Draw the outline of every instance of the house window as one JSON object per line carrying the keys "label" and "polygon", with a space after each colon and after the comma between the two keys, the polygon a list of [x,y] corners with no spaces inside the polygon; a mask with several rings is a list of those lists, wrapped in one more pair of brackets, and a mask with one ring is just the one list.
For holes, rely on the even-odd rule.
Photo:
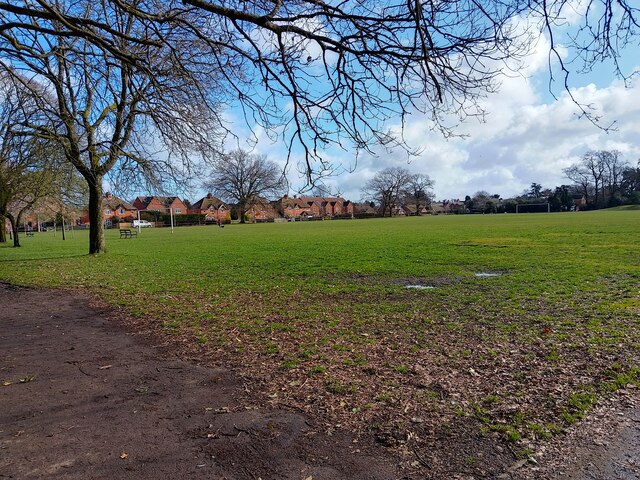
{"label": "house window", "polygon": [[175,209],[175,213],[177,214],[181,214],[182,213],[181,209],[177,208],[179,209]]}
{"label": "house window", "polygon": [[119,211],[120,214],[123,215],[124,215],[125,211],[122,207]]}
{"label": "house window", "polygon": [[209,210],[212,214],[213,213],[215,212],[215,208],[214,206],[210,206]]}
{"label": "house window", "polygon": [[111,209],[105,209],[105,215],[111,215],[112,213]]}

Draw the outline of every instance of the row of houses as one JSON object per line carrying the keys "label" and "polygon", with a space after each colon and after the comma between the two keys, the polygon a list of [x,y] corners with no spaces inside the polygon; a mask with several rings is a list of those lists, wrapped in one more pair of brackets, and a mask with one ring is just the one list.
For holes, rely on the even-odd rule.
{"label": "row of houses", "polygon": [[[203,215],[204,221],[214,223],[227,223],[231,221],[232,206],[210,194],[193,203],[175,196],[138,196],[131,203],[108,192],[102,199],[103,217],[106,226],[111,227],[121,222],[129,222],[137,218],[140,213],[147,212],[146,218],[151,220],[161,215],[167,215],[171,211],[174,215],[193,214]],[[371,217],[383,215],[380,207],[367,203],[355,203],[340,197],[292,196],[286,195],[275,201],[269,201],[265,199],[258,199],[247,212],[248,221],[265,222],[277,220],[331,218]],[[419,206],[403,204],[392,207],[392,215],[397,216],[462,213],[464,209],[464,202],[453,200],[452,201],[434,202],[427,206]],[[37,211],[31,212],[23,218],[24,226],[39,230],[46,220],[63,211],[60,206],[46,205]],[[88,210],[80,212],[74,209],[65,209],[64,214],[73,225],[86,225],[90,224]]]}
{"label": "row of houses", "polygon": [[[230,222],[232,207],[210,193],[193,203],[175,196],[138,196],[131,203],[107,192],[103,199],[103,217],[106,225],[111,226],[116,223],[130,221],[138,217],[138,212],[179,215],[184,214],[203,214],[205,222]],[[381,214],[380,208],[368,203],[357,204],[341,197],[295,196],[285,195],[278,200],[270,201],[260,198],[253,203],[246,213],[249,221],[264,222],[278,219],[299,220],[318,218],[327,218],[363,216],[376,216]],[[464,210],[464,202],[456,199],[417,206],[409,204],[396,205],[392,209],[393,216],[403,216],[459,213]],[[80,223],[89,224],[88,212],[84,212]]]}
{"label": "row of houses", "polygon": [[[138,217],[138,213],[146,212],[150,213],[167,214],[171,212],[175,215],[188,214],[198,214],[203,215],[206,222],[226,222],[231,220],[231,206],[210,194],[193,203],[183,200],[176,196],[138,196],[131,203],[108,192],[104,197],[102,203],[104,220],[106,225],[110,227],[113,223],[130,221]],[[275,201],[269,201],[265,199],[257,199],[246,212],[251,221],[272,221],[279,218],[290,219],[321,218],[343,216],[353,216],[357,212],[355,204],[341,197],[322,197],[312,196],[291,197],[287,195]],[[89,224],[89,215],[86,211],[81,218],[81,223]]]}

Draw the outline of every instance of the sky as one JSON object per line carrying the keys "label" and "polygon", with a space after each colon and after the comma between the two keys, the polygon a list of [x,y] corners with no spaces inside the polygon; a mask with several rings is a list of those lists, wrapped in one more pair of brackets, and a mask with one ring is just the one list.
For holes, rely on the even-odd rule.
{"label": "sky", "polygon": [[[600,118],[598,126],[579,115],[579,109],[558,81],[549,88],[549,69],[548,62],[549,40],[542,35],[523,63],[517,75],[505,75],[498,90],[482,101],[489,113],[484,122],[472,119],[461,124],[455,132],[462,136],[447,139],[431,128],[433,124],[426,118],[414,114],[407,123],[404,133],[410,145],[423,151],[419,156],[408,159],[405,152],[384,152],[377,156],[361,155],[355,161],[355,153],[332,149],[326,151],[324,155],[343,166],[345,171],[324,181],[331,192],[354,201],[360,200],[362,186],[379,171],[389,166],[401,166],[414,173],[428,174],[435,183],[434,193],[437,200],[462,198],[482,190],[506,198],[522,194],[534,182],[548,188],[569,183],[561,171],[576,162],[589,150],[620,150],[625,160],[634,165],[640,160],[640,77],[626,83],[615,76],[611,65],[602,65],[585,74],[571,73],[571,92],[577,101],[591,106]],[[258,142],[253,150],[282,165],[287,156],[285,145],[272,142],[256,127]],[[621,63],[627,75],[640,70],[640,47],[634,46],[624,51]],[[305,182],[295,169],[296,158],[288,172],[292,195],[304,186]]]}

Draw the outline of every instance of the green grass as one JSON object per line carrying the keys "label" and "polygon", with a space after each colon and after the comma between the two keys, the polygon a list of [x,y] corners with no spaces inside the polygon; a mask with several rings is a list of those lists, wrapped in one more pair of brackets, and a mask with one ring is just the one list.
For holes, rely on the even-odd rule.
{"label": "green grass", "polygon": [[616,207],[613,207],[607,210],[611,211],[619,211],[640,210],[640,205],[635,204],[633,205],[624,205]]}
{"label": "green grass", "polygon": [[[380,408],[392,416],[443,418],[459,414],[474,416],[473,405],[482,405],[482,421],[505,433],[508,440],[517,442],[523,436],[542,438],[561,429],[541,426],[567,424],[582,418],[599,398],[638,380],[640,332],[640,211],[611,209],[607,211],[557,214],[451,216],[230,226],[224,229],[200,227],[143,230],[137,239],[120,239],[117,230],[107,231],[108,254],[89,257],[87,232],[77,230],[64,241],[48,232],[22,239],[22,249],[0,244],[0,279],[21,285],[80,288],[157,326],[165,335],[185,338],[193,350],[211,353],[222,364],[245,365],[245,375],[275,372],[267,389],[284,402],[303,404],[318,390],[329,411],[349,417],[343,423],[369,424]],[[404,288],[415,283],[435,287],[422,290]],[[493,277],[476,277],[479,272],[501,274]],[[409,404],[416,411],[402,410]],[[513,411],[523,412],[514,420]]]}

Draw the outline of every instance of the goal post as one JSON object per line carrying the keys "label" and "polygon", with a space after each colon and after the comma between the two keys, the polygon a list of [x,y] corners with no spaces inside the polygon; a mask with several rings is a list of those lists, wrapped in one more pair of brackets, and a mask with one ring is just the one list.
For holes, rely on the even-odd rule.
{"label": "goal post", "polygon": [[543,203],[528,203],[516,204],[516,213],[550,213],[550,202],[545,202]]}

